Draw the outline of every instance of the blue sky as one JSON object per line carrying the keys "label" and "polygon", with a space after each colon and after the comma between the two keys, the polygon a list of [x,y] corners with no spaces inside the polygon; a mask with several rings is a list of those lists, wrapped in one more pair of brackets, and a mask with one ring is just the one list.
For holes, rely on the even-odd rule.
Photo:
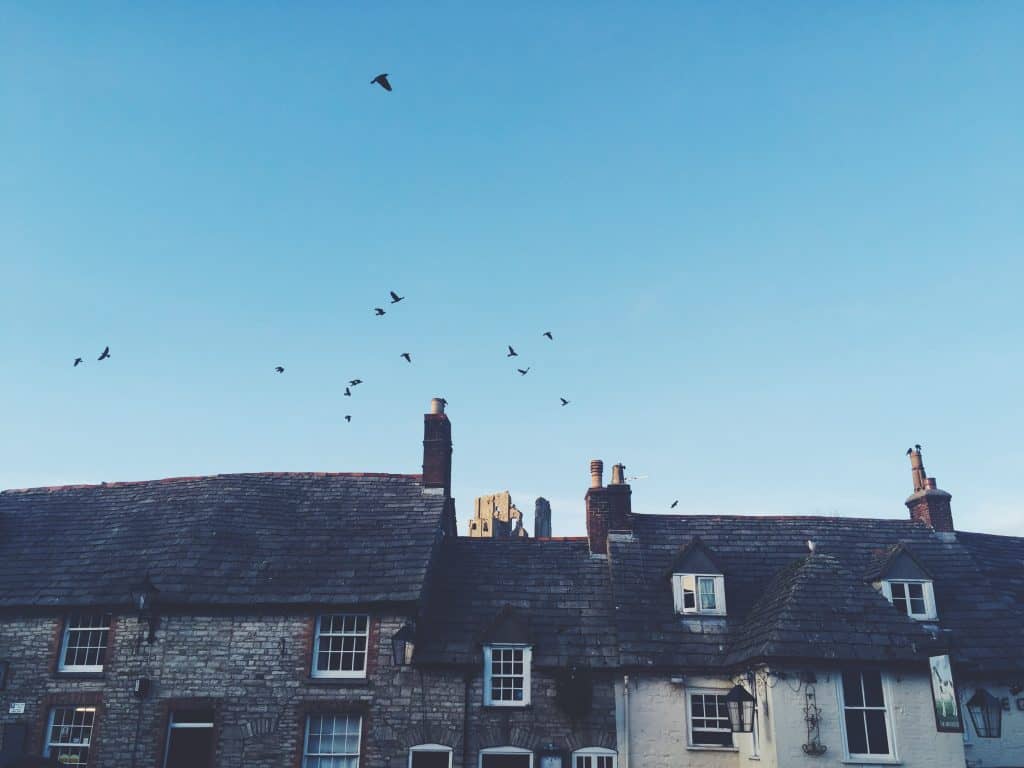
{"label": "blue sky", "polygon": [[[638,511],[706,513],[825,514],[902,517],[911,479],[904,449],[920,441],[928,469],[951,494],[958,528],[1008,533],[1024,531],[1021,300],[1024,265],[1024,101],[1020,97],[1024,6],[1014,3],[263,3],[0,3],[0,324],[3,334],[0,488],[260,470],[420,471],[422,415],[432,395],[446,396],[455,434],[455,489],[464,521],[477,494],[507,489],[525,511],[541,493],[553,501],[555,534],[581,534],[589,459],[626,462]],[[392,288],[408,298],[382,318],[372,316]],[[521,378],[503,352],[511,342],[532,371]],[[368,84],[382,70],[392,75],[393,94]],[[346,379],[365,379],[352,399],[341,397]],[[94,359],[108,343],[114,356],[101,364]]]}

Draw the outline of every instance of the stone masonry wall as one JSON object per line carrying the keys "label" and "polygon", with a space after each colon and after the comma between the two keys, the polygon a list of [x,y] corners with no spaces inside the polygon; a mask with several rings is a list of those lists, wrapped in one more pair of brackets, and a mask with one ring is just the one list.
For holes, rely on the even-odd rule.
{"label": "stone masonry wall", "polygon": [[[306,713],[313,711],[351,711],[363,714],[362,767],[405,767],[410,746],[436,742],[453,748],[455,766],[477,766],[479,748],[508,745],[535,749],[550,742],[567,749],[589,746],[615,747],[614,701],[611,681],[595,683],[593,715],[573,724],[554,703],[554,679],[542,670],[533,670],[531,706],[520,710],[483,707],[482,665],[467,674],[455,668],[430,670],[392,666],[390,638],[407,619],[400,615],[372,615],[367,680],[319,681],[309,677],[314,615],[252,615],[162,616],[155,644],[146,644],[144,629],[134,617],[116,617],[105,671],[99,676],[76,677],[55,673],[64,616],[0,618],[0,659],[11,662],[7,688],[0,691],[0,724],[20,722],[29,724],[29,752],[40,754],[50,706],[66,704],[97,706],[97,718],[90,758],[90,768],[160,768],[169,711],[173,706],[211,706],[216,712],[217,768],[287,768],[299,765]],[[144,700],[133,696],[134,680],[149,677],[153,688]],[[463,761],[463,721],[468,689],[469,762]],[[25,703],[25,714],[9,714],[10,703]]]}

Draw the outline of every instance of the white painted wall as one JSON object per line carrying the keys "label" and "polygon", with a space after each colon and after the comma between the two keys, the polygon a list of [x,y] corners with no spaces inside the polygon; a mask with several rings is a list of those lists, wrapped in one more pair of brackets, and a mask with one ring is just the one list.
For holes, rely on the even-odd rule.
{"label": "white painted wall", "polygon": [[[671,683],[667,675],[630,675],[628,767],[620,761],[621,768],[842,768],[893,763],[847,763],[842,735],[837,673],[814,669],[817,680],[813,685],[821,713],[820,736],[829,751],[819,758],[806,755],[801,747],[807,740],[804,706],[807,684],[801,683],[797,670],[782,670],[787,679],[775,679],[770,688],[758,685],[759,755],[753,755],[753,735],[734,733],[735,750],[712,750],[689,747],[687,729],[687,691],[691,688],[720,688],[725,692],[733,685],[733,680],[688,676],[682,684]],[[906,768],[965,768],[965,753],[962,734],[936,732],[929,677],[926,672],[887,674],[886,690],[898,763]],[[622,680],[616,684],[619,745],[625,745]],[[979,763],[979,768],[1024,765],[1024,762],[985,763]],[[1024,711],[1019,719],[1024,725]]]}
{"label": "white painted wall", "polygon": [[978,737],[971,724],[969,715],[964,708],[965,725],[968,730],[965,750],[969,768],[1013,768],[1024,767],[1024,692],[1019,692],[1015,695],[1011,694],[1008,687],[985,682],[979,683],[969,681],[961,687],[961,699],[965,702],[972,697],[978,687],[982,687],[1004,702],[1001,737],[997,739],[982,739]]}

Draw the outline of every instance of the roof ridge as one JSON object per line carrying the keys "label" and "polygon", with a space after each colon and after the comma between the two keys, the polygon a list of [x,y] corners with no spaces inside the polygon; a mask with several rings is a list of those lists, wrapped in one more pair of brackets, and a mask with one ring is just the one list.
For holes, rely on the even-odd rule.
{"label": "roof ridge", "polygon": [[404,473],[360,472],[287,471],[286,471],[264,471],[260,472],[241,472],[178,476],[142,480],[71,484],[2,489],[0,493],[18,493],[47,492],[99,488],[117,488],[205,480],[249,477],[284,478],[290,477],[313,478],[351,477],[356,478],[410,479],[421,480],[422,474]]}

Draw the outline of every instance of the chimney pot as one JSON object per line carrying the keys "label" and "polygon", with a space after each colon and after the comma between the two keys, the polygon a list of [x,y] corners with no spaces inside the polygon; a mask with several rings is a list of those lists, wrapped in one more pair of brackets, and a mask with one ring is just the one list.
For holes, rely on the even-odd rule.
{"label": "chimney pot", "polygon": [[590,462],[591,484],[591,488],[601,488],[603,484],[603,461],[599,459],[595,459]]}
{"label": "chimney pot", "polygon": [[436,415],[445,413],[445,399],[436,397],[431,400],[430,409],[430,413]]}
{"label": "chimney pot", "polygon": [[937,489],[937,483],[936,478],[932,477],[926,479],[926,489]]}
{"label": "chimney pot", "polygon": [[625,465],[621,463],[618,463],[612,466],[612,476],[610,484],[615,485],[621,485],[625,484],[624,472],[625,470]]}

